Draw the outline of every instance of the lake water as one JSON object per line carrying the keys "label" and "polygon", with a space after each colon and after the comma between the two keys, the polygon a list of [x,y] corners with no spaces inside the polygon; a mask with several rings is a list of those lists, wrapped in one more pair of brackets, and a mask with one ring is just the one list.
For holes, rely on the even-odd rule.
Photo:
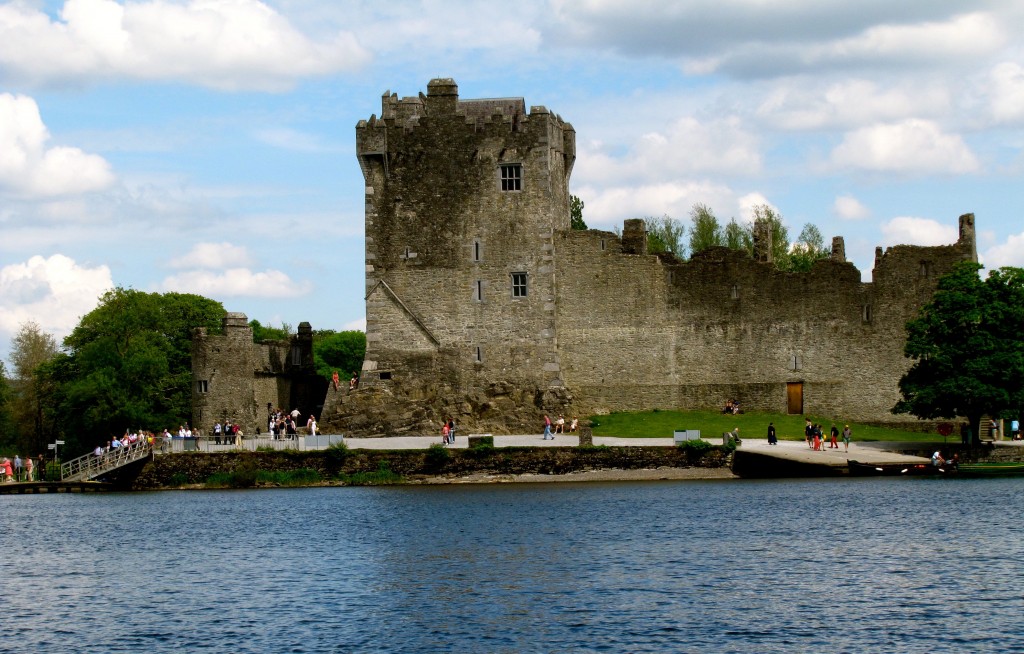
{"label": "lake water", "polygon": [[0,532],[0,651],[74,652],[849,652],[1024,651],[1024,527],[1024,479],[990,480],[869,479],[843,480],[551,484],[0,496],[3,526]]}

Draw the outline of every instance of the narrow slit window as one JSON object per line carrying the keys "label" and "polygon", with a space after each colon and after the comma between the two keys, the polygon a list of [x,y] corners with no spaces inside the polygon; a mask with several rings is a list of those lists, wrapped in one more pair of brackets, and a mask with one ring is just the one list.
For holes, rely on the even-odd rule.
{"label": "narrow slit window", "polygon": [[482,363],[482,349],[480,346],[476,346],[475,351],[475,361],[478,363]]}
{"label": "narrow slit window", "polygon": [[521,164],[501,164],[500,168],[501,190],[506,192],[522,190],[522,168]]}
{"label": "narrow slit window", "polygon": [[870,304],[866,304],[862,306],[862,323],[872,323],[872,308]]}
{"label": "narrow slit window", "polygon": [[528,278],[527,273],[523,272],[511,273],[512,287],[512,296],[516,298],[526,297],[528,292],[527,282]]}
{"label": "narrow slit window", "polygon": [[475,240],[473,243],[473,261],[478,262],[482,260],[482,249],[481,244],[479,240]]}

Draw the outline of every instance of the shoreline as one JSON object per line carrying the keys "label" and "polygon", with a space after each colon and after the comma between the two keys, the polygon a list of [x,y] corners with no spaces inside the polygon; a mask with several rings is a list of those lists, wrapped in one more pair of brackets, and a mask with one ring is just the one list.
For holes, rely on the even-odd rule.
{"label": "shoreline", "polygon": [[438,476],[427,477],[417,480],[406,480],[402,485],[432,485],[522,483],[609,482],[689,480],[708,480],[741,479],[727,467],[717,468],[691,467],[663,467],[642,469],[599,469],[557,474],[522,473],[516,474],[484,473],[476,473],[454,477]]}

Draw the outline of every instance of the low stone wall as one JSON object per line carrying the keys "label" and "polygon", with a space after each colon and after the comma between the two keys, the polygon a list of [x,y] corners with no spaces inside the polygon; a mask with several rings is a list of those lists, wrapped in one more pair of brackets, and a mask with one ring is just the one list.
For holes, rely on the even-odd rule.
{"label": "low stone wall", "polygon": [[409,479],[437,476],[454,478],[478,474],[559,474],[604,469],[705,468],[729,468],[733,455],[716,448],[696,455],[675,447],[602,447],[496,448],[484,447],[475,449],[424,450],[364,450],[300,452],[295,451],[263,452],[188,453],[159,456],[147,464],[136,479],[133,488],[137,490],[172,488],[205,483],[208,478],[217,473],[230,473],[242,468],[271,471],[315,469],[326,481],[344,473],[348,475],[378,471],[383,463],[393,472]]}

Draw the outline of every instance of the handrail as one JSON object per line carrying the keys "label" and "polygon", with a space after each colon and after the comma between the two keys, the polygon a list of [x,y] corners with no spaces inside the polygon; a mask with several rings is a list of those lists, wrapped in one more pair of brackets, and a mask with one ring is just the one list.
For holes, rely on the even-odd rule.
{"label": "handrail", "polygon": [[144,438],[133,444],[112,449],[99,456],[91,453],[61,464],[61,480],[68,481],[88,480],[148,456],[152,450],[152,445]]}

